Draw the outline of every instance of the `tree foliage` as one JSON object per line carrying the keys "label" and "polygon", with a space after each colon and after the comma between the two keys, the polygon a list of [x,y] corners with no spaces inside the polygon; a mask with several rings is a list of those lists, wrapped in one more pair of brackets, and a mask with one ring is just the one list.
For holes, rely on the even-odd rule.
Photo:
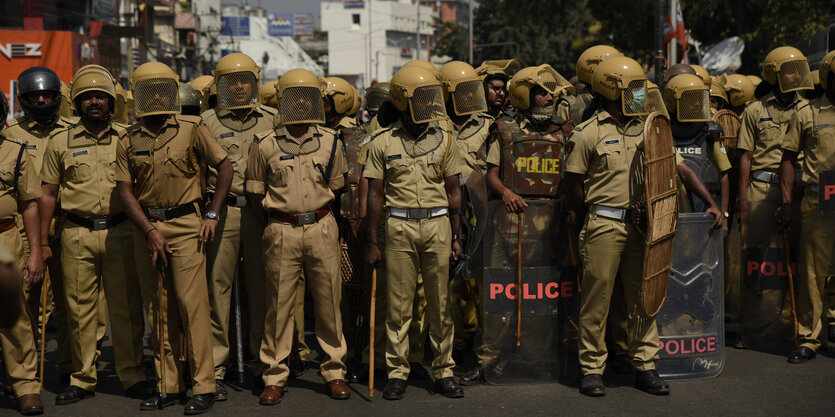
{"label": "tree foliage", "polygon": [[466,27],[460,26],[453,22],[444,22],[440,28],[440,35],[436,41],[432,51],[434,55],[443,56],[450,56],[452,60],[465,62],[469,59],[468,42],[469,33]]}

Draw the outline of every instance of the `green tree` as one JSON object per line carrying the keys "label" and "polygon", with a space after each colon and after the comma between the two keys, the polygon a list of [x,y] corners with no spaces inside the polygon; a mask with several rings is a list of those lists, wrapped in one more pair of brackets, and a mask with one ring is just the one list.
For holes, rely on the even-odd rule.
{"label": "green tree", "polygon": [[436,42],[432,51],[434,55],[443,56],[445,55],[450,56],[453,60],[466,62],[469,58],[468,43],[468,31],[466,27],[463,27],[453,22],[444,22],[439,29],[441,33]]}

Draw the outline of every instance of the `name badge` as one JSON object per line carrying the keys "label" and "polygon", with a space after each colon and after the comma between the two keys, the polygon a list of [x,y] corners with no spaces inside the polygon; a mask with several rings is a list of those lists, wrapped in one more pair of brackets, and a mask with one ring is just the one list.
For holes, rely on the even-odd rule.
{"label": "name badge", "polygon": [[612,140],[608,140],[604,141],[604,145],[613,145],[620,144],[620,139],[610,139]]}
{"label": "name badge", "polygon": [[36,150],[38,149],[37,145],[29,144],[27,143],[25,146],[26,149],[29,150]]}
{"label": "name badge", "polygon": [[771,117],[764,117],[759,119],[759,122],[769,121],[773,121],[773,118]]}
{"label": "name badge", "polygon": [[146,150],[144,151],[137,151],[133,154],[136,156],[151,156],[151,152],[150,150]]}
{"label": "name badge", "polygon": [[400,159],[402,159],[402,154],[395,154],[393,155],[387,155],[386,158],[389,161]]}
{"label": "name badge", "polygon": [[82,155],[86,155],[89,154],[88,150],[80,150],[82,151],[77,151],[72,153],[72,156],[75,157]]}
{"label": "name badge", "polygon": [[278,159],[283,160],[290,160],[294,158],[296,156],[294,155],[283,155]]}
{"label": "name badge", "polygon": [[226,132],[228,133],[221,134],[220,137],[221,139],[229,137],[234,136],[234,132]]}
{"label": "name badge", "polygon": [[817,130],[828,128],[832,126],[831,124],[817,124],[815,127],[816,131]]}

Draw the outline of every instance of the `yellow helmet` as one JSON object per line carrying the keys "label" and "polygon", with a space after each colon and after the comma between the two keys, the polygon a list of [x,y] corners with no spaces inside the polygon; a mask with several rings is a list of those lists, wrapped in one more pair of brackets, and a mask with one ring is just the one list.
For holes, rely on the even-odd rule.
{"label": "yellow helmet", "polygon": [[408,62],[401,67],[404,68],[414,66],[426,69],[431,71],[436,74],[437,68],[432,64],[429,61],[416,59]]}
{"label": "yellow helmet", "polygon": [[278,81],[271,81],[263,83],[259,90],[259,101],[264,104],[271,107],[276,108],[277,110],[278,106],[276,98]]}
{"label": "yellow helmet", "polygon": [[136,117],[143,117],[152,115],[175,114],[180,112],[180,106],[178,88],[178,77],[171,68],[164,64],[157,62],[148,62],[137,68],[130,80],[131,87],[135,100],[135,111]]}
{"label": "yellow helmet", "polygon": [[627,116],[638,116],[648,114],[646,94],[647,77],[639,63],[629,57],[611,57],[600,63],[594,71],[591,85],[593,90],[606,99],[611,100],[621,100],[623,114]]}
{"label": "yellow helmet", "polygon": [[452,99],[453,109],[456,115],[461,116],[484,112],[487,112],[487,107],[482,79],[471,65],[461,61],[452,61],[441,67],[439,73],[443,85],[445,102]]}
{"label": "yellow helmet", "polygon": [[61,102],[59,106],[58,113],[61,117],[71,118],[73,114],[73,105],[70,99],[70,90],[68,86],[61,80]]}
{"label": "yellow helmet", "polygon": [[659,112],[669,119],[669,115],[664,104],[664,100],[659,88],[657,85],[650,81],[647,81],[647,103],[649,107],[648,112]]}
{"label": "yellow helmet", "polygon": [[354,105],[355,98],[354,89],[349,82],[339,77],[326,77],[322,79],[326,84],[325,91],[325,96],[331,98],[333,102],[333,109],[334,113],[341,115],[349,114]]}
{"label": "yellow helmet", "polygon": [[532,107],[530,91],[537,85],[553,96],[555,105],[558,98],[564,96],[571,84],[566,80],[548,64],[544,64],[537,67],[528,67],[521,70],[516,73],[511,80],[508,89],[508,93],[513,106],[521,110],[527,110]]}
{"label": "yellow helmet", "polygon": [[202,95],[197,92],[193,87],[186,83],[180,84],[178,93],[180,98],[181,108],[182,114],[191,115],[200,115],[202,106]]}
{"label": "yellow helmet", "polygon": [[100,91],[106,93],[113,99],[115,105],[116,93],[115,81],[110,72],[102,66],[96,65],[88,65],[81,68],[77,71],[70,84],[70,99],[74,104],[79,95],[88,91]]}
{"label": "yellow helmet", "polygon": [[389,98],[391,103],[401,112],[410,111],[412,122],[417,123],[425,123],[443,119],[447,117],[443,97],[442,85],[434,72],[413,64],[402,68],[394,75],[390,82],[390,91]]}
{"label": "yellow helmet", "polygon": [[521,62],[516,59],[506,59],[504,60],[489,60],[485,61],[478,67],[474,69],[482,79],[486,80],[490,78],[497,77],[504,79],[506,81],[516,73],[521,67]]}
{"label": "yellow helmet", "polygon": [[224,110],[251,108],[258,106],[259,102],[258,91],[260,69],[252,58],[242,53],[231,53],[220,60],[212,72],[218,96],[217,108]]}
{"label": "yellow helmet", "polygon": [[755,87],[755,88],[763,81],[759,76],[755,75],[746,75],[746,76],[752,83]]}
{"label": "yellow helmet", "polygon": [[721,79],[711,77],[711,83],[709,89],[709,95],[712,97],[717,97],[722,99],[726,102],[729,102],[729,98],[725,89],[723,81]]}
{"label": "yellow helmet", "polygon": [[118,83],[114,83],[116,93],[115,108],[112,116],[114,121],[125,124],[128,123],[128,117],[127,113],[128,109],[128,98],[127,93],[122,86]]}
{"label": "yellow helmet", "polygon": [[208,110],[208,97],[204,93],[204,89],[210,85],[214,83],[214,77],[210,75],[204,75],[194,79],[187,84],[191,85],[201,96],[201,112]]}
{"label": "yellow helmet", "polygon": [[740,74],[724,74],[724,86],[728,96],[728,101],[732,107],[736,107],[741,106],[754,98],[755,86],[748,77]]}
{"label": "yellow helmet", "polygon": [[576,65],[576,74],[578,79],[587,85],[592,84],[592,77],[594,70],[600,62],[610,57],[625,56],[615,48],[607,45],[595,45],[585,50],[580,56]]}
{"label": "yellow helmet", "polygon": [[832,68],[833,60],[835,60],[835,51],[830,51],[832,52],[827,53],[821,61],[819,69],[820,84],[825,92],[828,88],[829,74],[832,73]]}
{"label": "yellow helmet", "polygon": [[346,115],[354,117],[359,111],[362,104],[362,97],[358,90],[352,85],[353,93],[354,98],[353,105]]}
{"label": "yellow helmet", "polygon": [[708,94],[710,90],[704,84],[703,80],[699,76],[687,74],[681,74],[672,78],[665,87],[664,96],[665,105],[670,113],[675,112],[677,120],[681,122],[687,122],[710,121],[710,111]]}
{"label": "yellow helmet", "polygon": [[766,57],[763,64],[762,77],[764,81],[779,88],[779,91],[784,93],[801,90],[809,90],[814,88],[812,82],[809,65],[807,59],[799,49],[789,46],[782,46],[771,51]]}
{"label": "yellow helmet", "polygon": [[296,68],[286,72],[279,80],[277,94],[281,123],[287,125],[291,124],[312,123],[324,124],[325,119],[323,99],[325,94],[325,83],[318,77],[308,70]]}
{"label": "yellow helmet", "polygon": [[378,82],[366,90],[365,98],[366,104],[366,110],[375,112],[378,111],[383,102],[389,99],[389,94],[390,86],[389,82]]}
{"label": "yellow helmet", "polygon": [[699,65],[694,64],[690,64],[691,67],[696,73],[703,81],[708,88],[710,88],[711,81],[711,77],[708,71],[703,67]]}

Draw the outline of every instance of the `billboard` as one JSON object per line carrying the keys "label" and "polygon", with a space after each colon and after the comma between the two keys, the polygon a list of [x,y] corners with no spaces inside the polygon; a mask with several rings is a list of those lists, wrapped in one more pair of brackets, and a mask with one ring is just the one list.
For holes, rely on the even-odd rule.
{"label": "billboard", "polygon": [[283,13],[279,14],[272,14],[268,15],[268,34],[271,36],[294,36],[294,15],[290,13]]}
{"label": "billboard", "polygon": [[293,15],[294,19],[294,36],[313,36],[313,17],[312,13],[297,13]]}
{"label": "billboard", "polygon": [[222,19],[222,23],[221,36],[250,36],[250,30],[249,17],[225,16]]}

